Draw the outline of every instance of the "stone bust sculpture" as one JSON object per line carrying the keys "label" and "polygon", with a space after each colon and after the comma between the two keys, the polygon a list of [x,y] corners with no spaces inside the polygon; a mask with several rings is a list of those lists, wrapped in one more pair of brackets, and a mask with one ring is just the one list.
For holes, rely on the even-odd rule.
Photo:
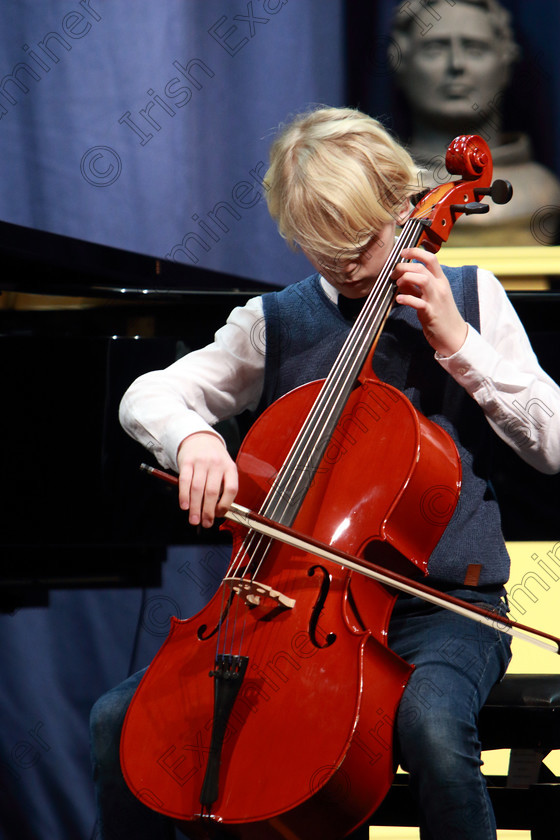
{"label": "stone bust sculpture", "polygon": [[487,141],[492,151],[495,177],[509,180],[513,186],[513,198],[507,205],[492,205],[489,214],[459,219],[453,234],[453,244],[556,244],[560,228],[560,183],[553,173],[533,160],[529,138],[523,134],[504,134],[502,130],[502,100],[511,80],[513,66],[519,55],[519,49],[513,37],[509,12],[495,0],[406,0],[397,7],[392,29],[390,62],[393,68],[397,85],[406,101],[412,124],[410,150],[418,163],[425,168],[424,182],[427,187],[449,179],[444,166],[445,151],[450,141],[459,134],[479,134]]}

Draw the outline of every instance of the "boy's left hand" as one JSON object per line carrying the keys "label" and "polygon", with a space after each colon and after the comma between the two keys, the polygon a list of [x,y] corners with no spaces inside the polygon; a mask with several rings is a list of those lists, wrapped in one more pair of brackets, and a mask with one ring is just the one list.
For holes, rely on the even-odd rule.
{"label": "boy's left hand", "polygon": [[418,262],[400,263],[395,267],[392,276],[398,290],[396,302],[403,305],[407,305],[415,309],[427,340],[437,353],[445,357],[453,355],[462,347],[467,335],[468,328],[455,303],[449,283],[435,255],[426,251],[422,248],[407,248],[400,253],[403,258]]}

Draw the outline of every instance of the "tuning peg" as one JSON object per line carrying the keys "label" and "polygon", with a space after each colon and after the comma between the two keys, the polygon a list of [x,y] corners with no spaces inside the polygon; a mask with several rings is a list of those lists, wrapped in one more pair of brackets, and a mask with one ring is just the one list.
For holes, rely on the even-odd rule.
{"label": "tuning peg", "polygon": [[481,188],[475,188],[474,192],[477,198],[484,195],[490,195],[494,203],[499,204],[505,204],[509,202],[512,197],[513,191],[512,185],[508,180],[496,179],[490,188],[485,189]]}
{"label": "tuning peg", "polygon": [[464,204],[456,204],[450,205],[449,209],[453,212],[458,213],[463,213],[467,215],[487,213],[490,209],[488,204],[477,202],[472,202]]}

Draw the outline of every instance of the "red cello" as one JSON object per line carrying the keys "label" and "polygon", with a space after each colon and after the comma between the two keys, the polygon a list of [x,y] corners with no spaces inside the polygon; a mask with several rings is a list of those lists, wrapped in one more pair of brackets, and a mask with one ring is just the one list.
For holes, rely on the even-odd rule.
{"label": "red cello", "polygon": [[[142,680],[129,709],[121,738],[121,765],[129,788],[148,806],[178,821],[191,838],[231,837],[244,839],[337,840],[365,821],[384,799],[393,778],[393,719],[412,668],[387,648],[387,628],[396,595],[394,590],[309,553],[289,548],[238,525],[227,525],[233,531],[233,559],[219,590],[200,614],[182,622],[173,618],[170,634]],[[477,135],[457,138],[448,149],[446,166],[461,179],[435,188],[417,204],[326,380],[305,385],[284,396],[266,410],[251,429],[237,457],[240,480],[238,502],[270,520],[359,559],[401,557],[425,573],[429,557],[453,513],[460,489],[460,460],[453,441],[441,428],[422,416],[399,391],[379,381],[372,372],[371,356],[395,297],[391,275],[402,249],[419,244],[437,252],[460,214],[487,211],[480,198],[489,193],[496,202],[509,200],[509,184],[493,182],[489,147]],[[364,463],[379,480],[363,482]]]}

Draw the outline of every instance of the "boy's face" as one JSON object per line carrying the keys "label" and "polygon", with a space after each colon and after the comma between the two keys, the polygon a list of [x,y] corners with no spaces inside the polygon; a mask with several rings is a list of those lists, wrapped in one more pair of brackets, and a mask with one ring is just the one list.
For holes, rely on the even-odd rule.
{"label": "boy's face", "polygon": [[372,238],[358,259],[348,260],[340,259],[338,265],[327,267],[311,257],[308,253],[304,252],[317,271],[340,293],[349,298],[360,298],[369,294],[377,277],[385,264],[394,245],[395,238],[396,222],[392,221],[385,224],[377,235]]}

